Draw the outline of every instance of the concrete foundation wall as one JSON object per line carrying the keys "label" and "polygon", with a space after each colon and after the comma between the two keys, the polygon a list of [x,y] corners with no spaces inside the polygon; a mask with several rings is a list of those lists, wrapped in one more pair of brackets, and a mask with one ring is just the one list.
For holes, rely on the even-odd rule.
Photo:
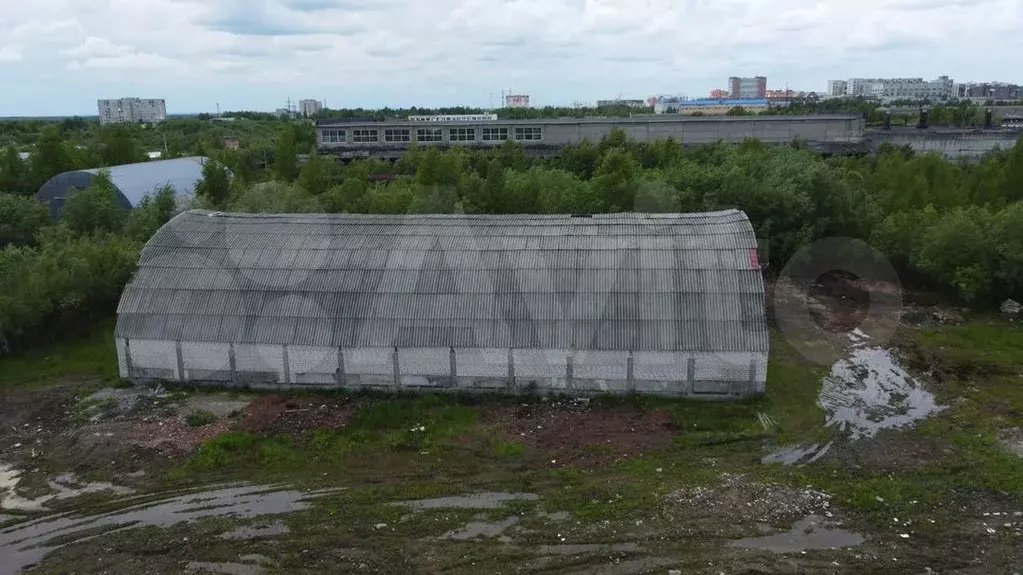
{"label": "concrete foundation wall", "polygon": [[497,390],[510,392],[543,391],[577,395],[636,392],[676,396],[741,397],[764,393],[768,353],[705,353],[449,348],[376,348],[339,350],[334,348],[117,339],[117,347],[121,376],[138,381],[160,381],[269,389],[286,389],[299,387],[458,390]]}

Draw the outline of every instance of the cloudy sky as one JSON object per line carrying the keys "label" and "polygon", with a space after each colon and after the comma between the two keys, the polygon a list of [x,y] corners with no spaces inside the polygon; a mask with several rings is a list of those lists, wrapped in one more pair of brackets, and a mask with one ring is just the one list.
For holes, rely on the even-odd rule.
{"label": "cloudy sky", "polygon": [[212,111],[219,102],[223,109],[273,110],[289,98],[324,98],[330,107],[488,105],[504,88],[531,95],[535,105],[565,105],[621,95],[638,98],[661,92],[703,96],[732,75],[767,75],[769,88],[824,90],[827,79],[860,76],[952,76],[958,80],[999,80],[1023,83],[1023,0],[268,0],[0,0],[0,116],[96,114],[95,99],[130,96],[166,98],[169,113]]}

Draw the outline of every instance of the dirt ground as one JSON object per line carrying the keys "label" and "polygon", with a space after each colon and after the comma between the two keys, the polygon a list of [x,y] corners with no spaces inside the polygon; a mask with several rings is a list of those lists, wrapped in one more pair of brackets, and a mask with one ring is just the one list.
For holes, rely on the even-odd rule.
{"label": "dirt ground", "polygon": [[491,432],[504,441],[521,443],[538,458],[553,461],[554,465],[571,466],[585,469],[603,467],[663,450],[670,446],[677,430],[668,413],[662,410],[639,410],[627,407],[592,409],[587,401],[564,400],[547,403],[497,407],[485,410],[481,415],[481,426],[484,431]]}
{"label": "dirt ground", "polygon": [[[894,341],[901,349],[894,357],[911,372],[915,389],[941,405],[916,419],[902,392],[887,390],[877,433],[853,439],[817,397],[836,370],[813,368],[775,333],[768,396],[748,403],[700,403],[644,398],[576,400],[562,398],[418,397],[332,393],[264,394],[203,390],[109,388],[96,381],[70,379],[35,389],[0,389],[0,573],[244,573],[396,573],[821,574],[957,573],[966,575],[1023,573],[1023,360],[1011,351],[1023,338],[1005,326],[1005,341],[991,342],[987,323],[971,333],[978,320],[958,311],[918,305]],[[836,280],[814,304],[822,330],[842,336],[864,307],[858,287]],[[861,400],[858,380],[848,382],[850,397]],[[850,402],[830,409],[855,410]]]}

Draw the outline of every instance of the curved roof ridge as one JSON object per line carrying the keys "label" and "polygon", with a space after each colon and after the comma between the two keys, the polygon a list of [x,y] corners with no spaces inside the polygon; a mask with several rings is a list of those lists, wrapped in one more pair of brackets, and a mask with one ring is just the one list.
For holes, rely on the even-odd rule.
{"label": "curved roof ridge", "polygon": [[766,352],[769,343],[765,317],[763,279],[755,257],[756,238],[747,216],[737,209],[701,214],[614,214],[614,218],[527,215],[483,216],[236,214],[194,210],[180,214],[163,227],[145,246],[137,273],[119,302],[118,338],[292,345],[320,347],[460,347],[653,351]]}

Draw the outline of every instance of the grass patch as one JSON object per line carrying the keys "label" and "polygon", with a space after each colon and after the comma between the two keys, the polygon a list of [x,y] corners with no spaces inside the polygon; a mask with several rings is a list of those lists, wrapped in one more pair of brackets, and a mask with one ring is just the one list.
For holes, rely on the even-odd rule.
{"label": "grass patch", "polygon": [[200,410],[188,414],[185,418],[186,425],[194,428],[206,426],[216,421],[217,417],[212,413]]}
{"label": "grass patch", "polygon": [[23,388],[50,385],[65,380],[94,379],[106,382],[119,381],[119,372],[113,334],[115,319],[110,318],[97,324],[87,335],[58,342],[23,354],[0,359],[0,387]]}
{"label": "grass patch", "polygon": [[1000,323],[975,323],[939,328],[918,329],[915,333],[917,341],[934,357],[942,360],[962,372],[981,371],[998,371],[1003,372],[1017,369],[1021,364],[1020,350],[1023,349],[1023,325],[1012,323],[998,322]]}
{"label": "grass patch", "polygon": [[497,457],[505,459],[513,459],[518,458],[524,455],[526,451],[526,446],[520,442],[511,442],[499,441],[494,444],[493,451]]}
{"label": "grass patch", "polygon": [[227,433],[203,444],[195,455],[188,463],[188,467],[203,469],[219,469],[257,466],[263,468],[285,468],[298,462],[299,456],[290,438],[278,437],[261,437],[243,433]]}

